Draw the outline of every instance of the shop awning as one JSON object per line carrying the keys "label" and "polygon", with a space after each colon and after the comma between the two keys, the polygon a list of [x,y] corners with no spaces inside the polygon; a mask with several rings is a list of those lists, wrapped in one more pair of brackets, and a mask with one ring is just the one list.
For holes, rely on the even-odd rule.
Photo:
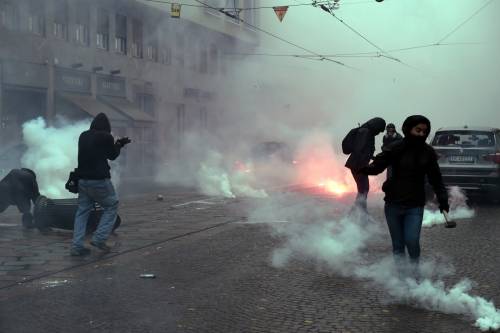
{"label": "shop awning", "polygon": [[140,110],[139,107],[125,99],[117,97],[102,96],[98,97],[109,106],[129,117],[134,121],[149,122],[155,122],[155,119],[150,115]]}
{"label": "shop awning", "polygon": [[104,103],[94,99],[88,95],[84,95],[68,93],[58,93],[58,95],[87,113],[93,117],[100,113],[105,113],[111,121],[122,121],[127,122],[131,120],[119,112],[110,107]]}

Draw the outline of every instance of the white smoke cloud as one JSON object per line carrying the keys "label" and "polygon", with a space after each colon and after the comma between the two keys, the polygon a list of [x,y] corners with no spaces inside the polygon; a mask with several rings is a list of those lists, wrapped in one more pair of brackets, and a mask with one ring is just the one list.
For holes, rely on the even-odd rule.
{"label": "white smoke cloud", "polygon": [[260,198],[267,197],[267,193],[263,190],[253,188],[251,184],[252,180],[252,176],[250,172],[246,172],[246,170],[228,170],[229,167],[227,167],[228,161],[225,161],[222,155],[215,151],[209,151],[206,160],[201,163],[197,175],[198,185],[202,192],[209,195],[222,196],[230,198],[234,198],[238,196],[253,197]]}
{"label": "white smoke cloud", "polygon": [[[466,219],[474,217],[475,211],[467,205],[467,198],[464,192],[458,187],[455,186],[450,188],[448,192],[449,196],[450,209],[449,218],[455,220]],[[443,215],[439,210],[433,209],[425,209],[424,213],[423,222],[423,227],[430,227],[434,225],[441,224],[445,224],[445,219]]]}
{"label": "white smoke cloud", "polygon": [[52,198],[66,198],[74,196],[64,188],[66,182],[70,171],[77,167],[78,139],[81,133],[89,128],[89,122],[80,122],[73,124],[69,124],[59,128],[52,127],[47,125],[44,119],[38,118],[23,124],[23,139],[28,148],[22,159],[22,163],[24,167],[32,169],[36,173],[40,191],[42,194]]}
{"label": "white smoke cloud", "polygon": [[292,221],[281,223],[269,223],[274,234],[285,242],[272,253],[272,264],[279,269],[294,259],[315,263],[319,267],[341,275],[368,281],[383,289],[396,301],[415,305],[430,310],[453,314],[459,314],[474,318],[476,327],[484,331],[500,328],[500,311],[496,309],[493,303],[481,297],[470,294],[473,283],[466,278],[449,287],[441,279],[453,273],[453,266],[431,261],[421,261],[418,271],[413,265],[405,261],[395,264],[394,258],[387,256],[380,257],[367,250],[370,244],[383,241],[381,224],[363,215],[352,215],[333,219],[331,212],[321,208],[311,200],[298,204],[288,197],[276,199],[272,198],[253,214],[250,220],[263,221],[267,215],[268,220]]}

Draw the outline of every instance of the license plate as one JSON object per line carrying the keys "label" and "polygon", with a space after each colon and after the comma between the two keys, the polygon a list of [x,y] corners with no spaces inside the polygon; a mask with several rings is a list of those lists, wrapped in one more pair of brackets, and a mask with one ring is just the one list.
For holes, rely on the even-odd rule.
{"label": "license plate", "polygon": [[458,155],[454,156],[450,156],[449,159],[450,162],[461,163],[474,163],[474,157],[469,155]]}

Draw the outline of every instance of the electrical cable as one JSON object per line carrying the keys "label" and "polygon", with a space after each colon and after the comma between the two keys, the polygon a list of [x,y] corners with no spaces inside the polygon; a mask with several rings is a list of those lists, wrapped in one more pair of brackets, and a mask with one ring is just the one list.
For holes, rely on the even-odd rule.
{"label": "electrical cable", "polygon": [[[310,50],[295,43],[287,40],[279,36],[267,31],[260,28],[254,25],[249,23],[235,15],[234,15],[223,10],[220,10],[205,3],[199,0],[193,0],[199,3],[205,5],[205,7],[214,10],[218,11],[254,29],[288,44],[307,52],[320,58],[326,58],[318,53]],[[342,66],[352,69],[357,69],[353,67],[347,65],[339,61],[331,59],[327,59],[330,61]]]}
{"label": "electrical cable", "polygon": [[472,14],[466,19],[457,26],[451,31],[447,34],[440,40],[435,44],[439,44],[448,38],[457,31],[464,25],[488,6],[495,0],[489,0],[485,3]]}

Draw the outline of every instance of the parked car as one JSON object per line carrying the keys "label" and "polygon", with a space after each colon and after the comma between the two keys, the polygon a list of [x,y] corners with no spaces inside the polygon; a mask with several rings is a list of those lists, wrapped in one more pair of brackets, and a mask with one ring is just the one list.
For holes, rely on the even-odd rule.
{"label": "parked car", "polygon": [[457,186],[467,192],[500,195],[500,129],[496,128],[482,127],[465,127],[447,127],[438,129],[432,139],[431,143],[438,155],[438,162],[440,166],[444,182],[446,186]]}
{"label": "parked car", "polygon": [[260,143],[253,147],[251,153],[251,157],[254,162],[268,162],[273,160],[278,161],[285,163],[293,163],[293,152],[287,144],[283,142],[268,141]]}

